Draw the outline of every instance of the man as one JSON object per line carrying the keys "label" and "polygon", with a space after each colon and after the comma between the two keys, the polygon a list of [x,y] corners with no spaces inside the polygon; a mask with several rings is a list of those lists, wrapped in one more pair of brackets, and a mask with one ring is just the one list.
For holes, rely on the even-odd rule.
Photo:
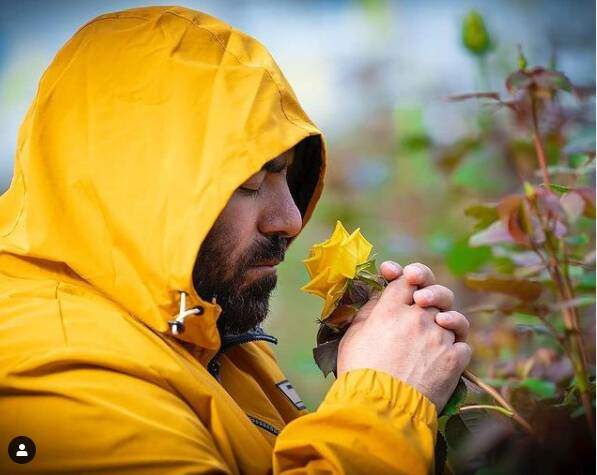
{"label": "man", "polygon": [[432,469],[438,415],[470,358],[465,317],[452,310],[453,294],[436,283],[430,270],[419,263],[402,268],[386,261],[381,272],[392,283],[364,307],[342,341],[338,359],[338,377],[319,408],[310,415],[278,366],[260,324],[267,314],[269,294],[276,284],[275,266],[308,221],[321,194],[326,163],[323,136],[304,113],[274,61],[258,42],[210,16],[180,7],[148,7],[103,15],[87,23],[67,42],[42,77],[37,94],[20,130],[13,181],[0,201],[0,440],[8,447],[17,435],[31,438],[37,449],[30,463],[16,465],[6,454],[0,464],[2,473],[168,473],[425,473]]}

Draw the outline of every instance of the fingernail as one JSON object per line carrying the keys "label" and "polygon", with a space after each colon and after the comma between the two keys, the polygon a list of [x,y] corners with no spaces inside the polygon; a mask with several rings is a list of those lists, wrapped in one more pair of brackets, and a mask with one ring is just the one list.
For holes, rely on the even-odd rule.
{"label": "fingernail", "polygon": [[427,301],[431,301],[433,297],[433,296],[432,292],[428,290],[423,289],[418,291],[417,292],[418,296],[424,300]]}
{"label": "fingernail", "polygon": [[423,276],[423,274],[421,270],[416,266],[406,266],[408,267],[404,270],[408,269],[408,272],[412,274],[418,279],[422,278]]}
{"label": "fingernail", "polygon": [[401,267],[397,263],[393,261],[389,261],[391,268],[397,273],[399,273],[401,271]]}

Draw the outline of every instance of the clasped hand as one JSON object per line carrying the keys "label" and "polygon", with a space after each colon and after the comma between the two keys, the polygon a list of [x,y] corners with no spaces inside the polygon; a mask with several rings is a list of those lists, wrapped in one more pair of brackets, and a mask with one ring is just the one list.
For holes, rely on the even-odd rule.
{"label": "clasped hand", "polygon": [[337,363],[338,376],[345,372],[356,369],[369,368],[385,372],[411,385],[435,404],[438,414],[442,410],[456,386],[460,376],[470,361],[472,351],[466,340],[470,324],[466,317],[453,309],[454,295],[450,289],[435,283],[435,276],[427,266],[419,263],[410,264],[403,268],[392,261],[384,261],[380,267],[380,273],[389,283],[383,291],[375,293],[360,310],[340,342]]}

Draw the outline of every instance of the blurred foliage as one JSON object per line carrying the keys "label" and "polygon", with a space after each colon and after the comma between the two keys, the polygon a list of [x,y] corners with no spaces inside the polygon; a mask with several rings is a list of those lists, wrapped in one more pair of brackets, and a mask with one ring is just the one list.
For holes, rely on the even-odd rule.
{"label": "blurred foliage", "polygon": [[[451,269],[470,288],[487,295],[463,313],[484,319],[472,337],[476,352],[474,366],[485,379],[470,375],[469,386],[475,390],[455,395],[458,409],[442,414],[437,452],[446,455],[448,463],[437,467],[438,473],[594,473],[595,341],[595,142],[581,151],[568,147],[577,135],[596,128],[591,94],[576,86],[559,70],[529,66],[519,45],[518,69],[507,76],[504,85],[510,97],[502,98],[498,92],[488,91],[449,96],[448,101],[478,100],[508,114],[506,126],[480,111],[481,132],[439,148],[437,165],[455,186],[464,184],[469,196],[476,194],[477,201],[464,208],[464,214],[475,222],[468,239],[460,244],[460,255],[472,254],[462,262],[475,262],[477,269]],[[473,55],[485,54],[489,48],[483,20],[475,11],[468,13],[463,26],[464,45]],[[495,154],[504,157],[499,166],[510,171],[513,187],[495,201],[485,202],[482,191],[488,189],[486,181],[499,176],[489,164],[498,162]],[[479,187],[462,181],[462,167],[469,167],[463,177],[478,181]],[[563,94],[572,94],[574,102],[566,101]],[[480,168],[470,170],[472,162]]]}
{"label": "blurred foliage", "polygon": [[[530,67],[521,50],[512,52],[514,72],[491,69],[489,59],[496,43],[479,13],[473,10],[463,19],[461,37],[464,47],[477,62],[481,85],[502,79],[508,98],[493,90],[449,96],[449,101],[477,101],[479,108],[473,117],[467,108],[462,113],[477,126],[451,143],[437,143],[419,106],[401,106],[389,114],[385,110],[331,148],[326,192],[304,234],[288,252],[296,265],[282,269],[304,284],[306,277],[301,261],[308,253],[309,244],[323,240],[339,219],[351,230],[361,226],[378,251],[377,261],[424,262],[433,269],[439,282],[455,291],[458,307],[472,322],[473,371],[482,377],[460,386],[440,419],[436,457],[438,473],[486,474],[509,473],[592,473],[594,469],[594,423],[592,419],[595,397],[595,202],[594,85],[575,85],[551,63],[549,67]],[[310,408],[314,408],[333,379],[329,376],[322,387],[320,373],[312,361],[311,348],[307,345],[281,361],[291,377],[309,381],[299,387]],[[284,333],[315,342],[317,304],[294,289],[284,289],[295,304],[287,316],[300,322]],[[305,325],[303,308],[312,308],[314,326]]]}

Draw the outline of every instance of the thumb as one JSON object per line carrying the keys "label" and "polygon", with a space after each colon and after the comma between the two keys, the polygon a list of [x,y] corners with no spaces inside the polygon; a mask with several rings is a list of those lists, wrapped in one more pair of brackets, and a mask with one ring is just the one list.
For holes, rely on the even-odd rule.
{"label": "thumb", "polygon": [[401,275],[400,277],[390,282],[386,287],[379,299],[379,305],[385,308],[392,313],[397,310],[401,306],[414,304],[413,295],[418,286],[409,284],[405,276]]}
{"label": "thumb", "polygon": [[382,292],[383,291],[375,289],[371,291],[369,299],[359,310],[353,320],[353,323],[360,321],[366,320],[369,316],[374,307],[376,306],[381,296]]}
{"label": "thumb", "polygon": [[389,282],[399,277],[403,274],[403,269],[401,265],[393,261],[388,260],[381,263],[379,267],[379,275]]}

